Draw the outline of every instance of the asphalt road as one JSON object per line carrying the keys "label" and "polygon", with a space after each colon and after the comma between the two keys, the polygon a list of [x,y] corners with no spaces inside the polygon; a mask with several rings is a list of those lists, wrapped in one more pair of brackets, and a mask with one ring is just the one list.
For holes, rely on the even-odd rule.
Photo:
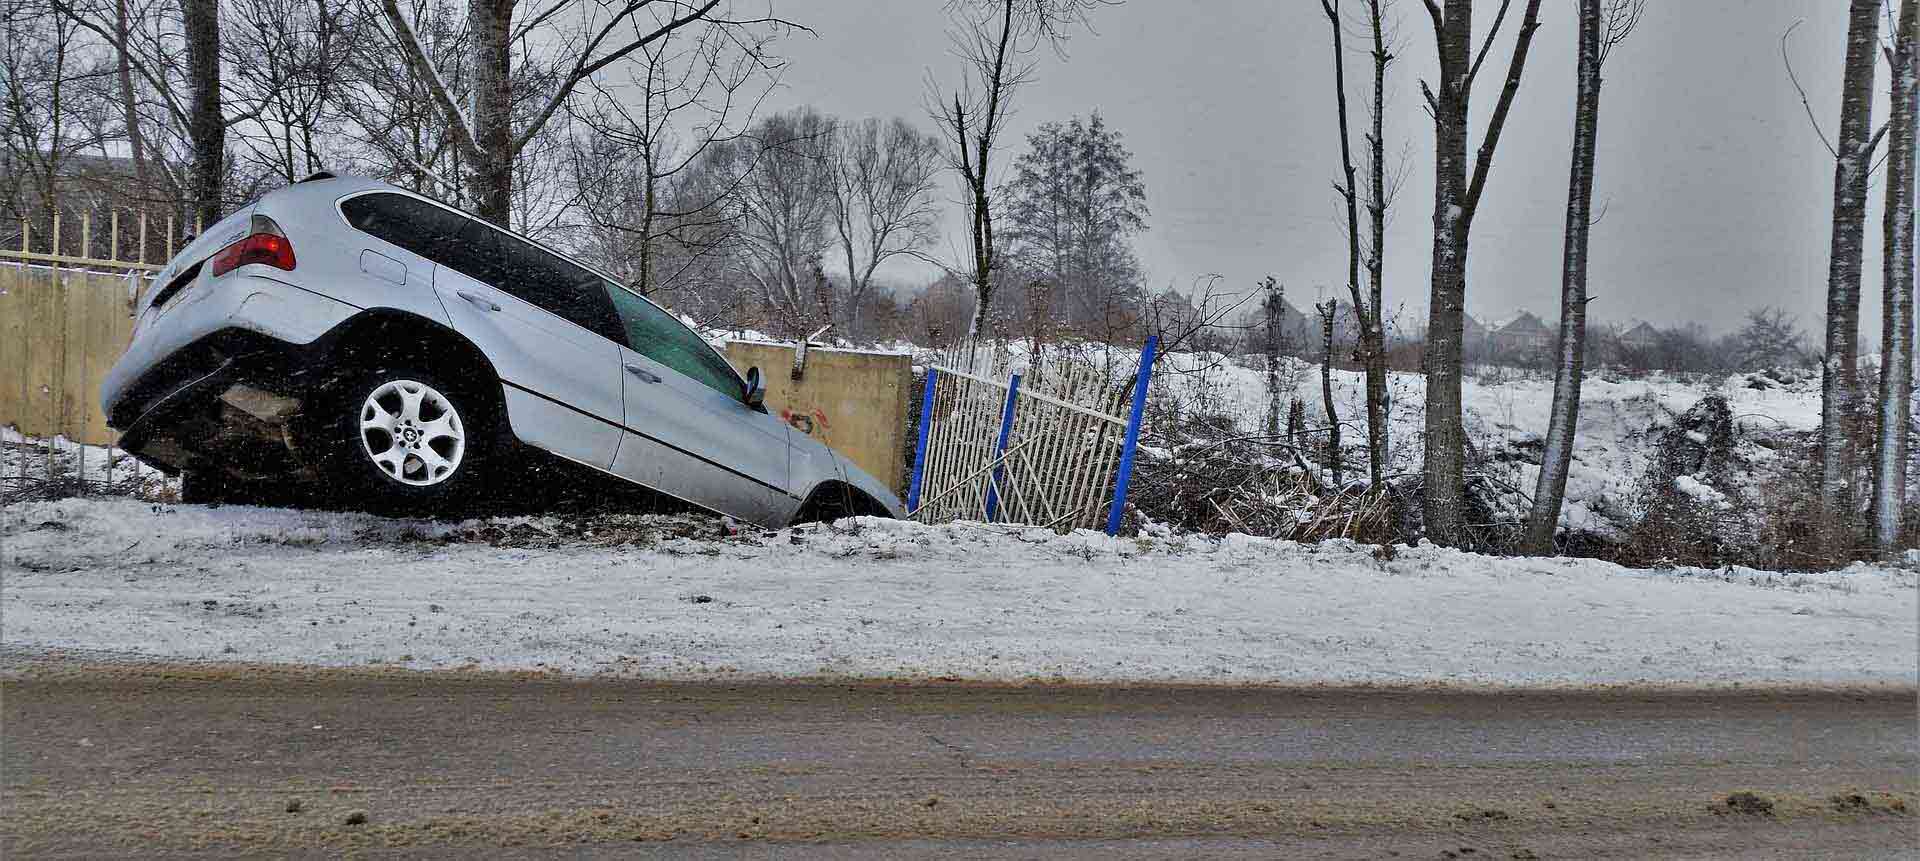
{"label": "asphalt road", "polygon": [[[1209,688],[984,687],[967,685],[669,684],[476,675],[204,667],[75,666],[56,663],[11,670],[0,683],[5,857],[163,856],[203,851],[232,855],[463,857],[1195,858],[1910,857],[1920,849],[1916,694],[1908,692],[1579,692],[1491,693]],[[1744,811],[1728,807],[1734,792],[1756,794]]]}

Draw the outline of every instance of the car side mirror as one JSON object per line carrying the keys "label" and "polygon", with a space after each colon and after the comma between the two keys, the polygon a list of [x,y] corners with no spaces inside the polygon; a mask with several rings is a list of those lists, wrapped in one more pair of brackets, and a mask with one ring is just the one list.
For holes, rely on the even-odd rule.
{"label": "car side mirror", "polygon": [[750,407],[758,409],[764,406],[765,390],[761,370],[756,366],[749,368],[745,376],[747,388],[745,403]]}

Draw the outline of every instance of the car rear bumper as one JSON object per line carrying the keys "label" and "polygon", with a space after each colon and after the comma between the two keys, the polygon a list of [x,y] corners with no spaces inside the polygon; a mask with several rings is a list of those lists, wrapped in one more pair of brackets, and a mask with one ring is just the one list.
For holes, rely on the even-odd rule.
{"label": "car rear bumper", "polygon": [[206,372],[204,349],[209,344],[226,346],[225,359],[239,354],[230,343],[237,332],[241,340],[257,340],[259,344],[291,347],[311,344],[358,311],[356,307],[272,277],[246,272],[266,267],[253,266],[216,280],[184,289],[140,325],[131,344],[103,378],[100,395],[102,409],[112,427],[123,432],[131,430],[131,423],[145,413],[156,392]]}
{"label": "car rear bumper", "polygon": [[171,354],[121,390],[108,415],[110,425],[122,432],[117,446],[169,472],[192,468],[202,457],[217,456],[244,472],[263,475],[289,472],[298,466],[288,458],[287,426],[312,384],[303,378],[318,347],[288,344],[244,329],[222,329]]}

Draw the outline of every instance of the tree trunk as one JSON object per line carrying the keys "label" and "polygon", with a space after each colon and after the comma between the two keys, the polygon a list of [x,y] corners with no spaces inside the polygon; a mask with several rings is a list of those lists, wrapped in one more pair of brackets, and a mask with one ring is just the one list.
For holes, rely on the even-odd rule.
{"label": "tree trunk", "polygon": [[1265,299],[1265,342],[1264,347],[1266,383],[1268,398],[1267,433],[1269,437],[1278,437],[1280,433],[1280,390],[1279,375],[1284,287],[1279,285],[1274,277],[1268,276],[1264,283]]}
{"label": "tree trunk", "polygon": [[1371,327],[1363,327],[1362,360],[1364,364],[1369,428],[1370,478],[1376,489],[1384,483],[1390,440],[1389,403],[1383,296],[1384,250],[1388,189],[1385,169],[1384,140],[1385,79],[1392,56],[1387,48],[1380,0],[1369,0],[1369,16],[1373,41],[1374,72],[1371,115],[1372,127],[1369,143],[1371,189],[1367,206],[1369,214],[1371,247],[1366,263],[1369,287],[1368,306],[1371,310]]}
{"label": "tree trunk", "polygon": [[469,0],[469,22],[472,29],[473,129],[480,160],[473,166],[476,215],[504,228],[510,228],[514,160],[512,118],[511,19],[515,0]]}
{"label": "tree trunk", "polygon": [[1534,555],[1551,555],[1573,450],[1583,377],[1586,322],[1588,251],[1601,84],[1601,0],[1580,0],[1578,30],[1577,89],[1563,259],[1563,279],[1555,386],[1543,458],[1525,534],[1524,552]]}
{"label": "tree trunk", "polygon": [[635,290],[642,296],[651,297],[656,289],[654,277],[654,225],[657,215],[657,180],[655,172],[655,158],[652,152],[652,142],[647,140],[646,145],[643,209],[639,230],[640,244]]}
{"label": "tree trunk", "polygon": [[210,227],[222,216],[225,126],[221,103],[220,39],[217,0],[182,0],[190,96],[188,132],[193,154],[190,204],[203,229]]}
{"label": "tree trunk", "polygon": [[137,109],[137,93],[134,88],[128,44],[130,23],[129,19],[128,0],[115,0],[116,77],[122,101],[122,108],[133,165],[137,195],[147,195],[146,146]]}
{"label": "tree trunk", "polygon": [[1323,394],[1323,403],[1328,425],[1327,459],[1332,475],[1332,484],[1336,490],[1343,485],[1343,470],[1341,444],[1341,427],[1332,391],[1331,377],[1334,349],[1334,324],[1338,306],[1337,301],[1331,299],[1317,309],[1320,313],[1322,325],[1323,359],[1321,370]]}
{"label": "tree trunk", "polygon": [[1906,493],[1909,436],[1912,423],[1915,249],[1916,124],[1920,124],[1920,0],[1904,0],[1898,19],[1892,65],[1893,84],[1888,139],[1887,198],[1885,213],[1882,362],[1879,397],[1880,412],[1871,507],[1874,545],[1882,554],[1891,554],[1899,545],[1902,512]]}
{"label": "tree trunk", "polygon": [[[1370,303],[1359,282],[1362,260],[1356,174],[1353,163],[1345,83],[1343,28],[1337,0],[1323,0],[1323,8],[1331,26],[1334,61],[1337,121],[1341,146],[1341,166],[1344,185],[1339,189],[1345,206],[1348,238],[1348,286],[1358,330],[1356,348],[1357,357],[1367,372],[1367,405],[1370,478],[1375,486],[1384,479],[1386,417],[1383,410],[1384,375],[1377,390],[1374,384],[1374,368],[1381,367],[1381,348],[1375,336],[1379,326],[1379,308],[1377,294]],[[1380,84],[1376,67],[1376,91]],[[1377,111],[1373,120],[1380,122]],[[1373,282],[1377,291],[1377,277]]]}
{"label": "tree trunk", "polygon": [[1501,92],[1480,145],[1469,180],[1466,151],[1471,87],[1478,66],[1472,51],[1471,0],[1447,0],[1444,11],[1431,2],[1426,5],[1434,20],[1439,64],[1439,93],[1426,93],[1436,127],[1436,185],[1429,326],[1425,365],[1427,372],[1423,506],[1427,536],[1437,542],[1460,547],[1466,543],[1464,468],[1467,454],[1461,400],[1464,328],[1465,275],[1470,232],[1504,125],[1521,83],[1542,0],[1528,0]]}
{"label": "tree trunk", "polygon": [[1853,435],[1859,417],[1857,368],[1859,299],[1866,199],[1871,162],[1870,136],[1880,0],[1852,0],[1837,147],[1827,305],[1827,326],[1823,368],[1819,521],[1820,551],[1835,562],[1852,552],[1857,516],[1853,485],[1856,460]]}
{"label": "tree trunk", "polygon": [[1448,0],[1437,34],[1439,81],[1432,105],[1435,124],[1435,195],[1429,321],[1424,365],[1427,373],[1423,489],[1424,522],[1428,538],[1438,543],[1457,546],[1465,540],[1464,439],[1461,398],[1464,297],[1468,234],[1464,228],[1467,185],[1467,132],[1471,51],[1471,0]]}

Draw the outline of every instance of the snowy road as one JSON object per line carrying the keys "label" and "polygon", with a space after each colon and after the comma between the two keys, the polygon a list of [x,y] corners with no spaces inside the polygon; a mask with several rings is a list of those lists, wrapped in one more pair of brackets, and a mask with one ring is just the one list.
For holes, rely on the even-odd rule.
{"label": "snowy road", "polygon": [[8,805],[0,830],[9,857],[171,856],[199,849],[227,856],[859,858],[1226,858],[1911,857],[1919,759],[1911,693],[1478,692],[856,684],[689,684],[356,670],[80,667],[41,664],[6,681],[0,763]]}
{"label": "snowy road", "polygon": [[874,520],[787,532],[722,536],[712,520],[652,518],[494,521],[461,526],[246,507],[155,506],[122,500],[70,500],[0,508],[5,574],[0,590],[0,641],[13,648],[98,650],[174,660],[489,670],[543,669],[573,675],[662,679],[845,678],[1500,686],[1838,684],[1913,687],[1920,648],[1915,572],[1864,567],[1819,576],[1694,570],[1632,571],[1592,560],[1498,559],[1421,546],[1387,555],[1343,544],[1309,546],[1247,538],[1056,536],[1043,531],[966,524],[938,527]]}

